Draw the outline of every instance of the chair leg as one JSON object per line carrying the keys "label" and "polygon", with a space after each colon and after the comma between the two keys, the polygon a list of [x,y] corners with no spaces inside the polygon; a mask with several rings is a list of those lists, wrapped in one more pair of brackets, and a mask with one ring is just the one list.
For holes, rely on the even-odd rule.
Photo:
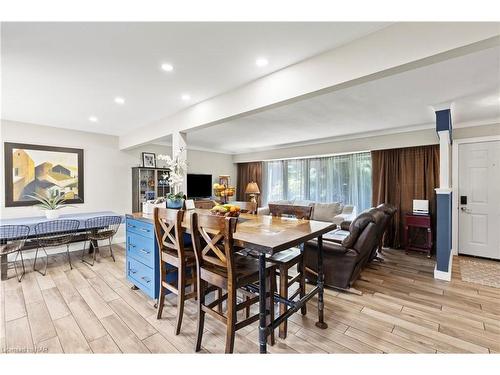
{"label": "chair leg", "polygon": [[44,247],[42,245],[42,250],[44,251],[46,260],[45,261],[45,266],[43,272],[37,269],[36,268],[36,264],[37,256],[39,248],[37,247],[36,253],[35,254],[35,258],[33,266],[33,270],[38,272],[45,277],[48,264],[48,255]]}
{"label": "chair leg", "polygon": [[38,252],[39,248],[37,246],[34,259],[33,264],[33,271],[37,270],[36,269],[36,264]]}
{"label": "chair leg", "polygon": [[[96,260],[97,254],[97,250],[99,247],[100,246],[96,246],[95,248],[94,246],[94,250],[92,254],[93,256],[92,264],[93,266]],[[98,243],[96,240],[96,244],[98,245]]]}
{"label": "chair leg", "polygon": [[177,316],[175,329],[174,334],[179,335],[182,323],[184,309],[186,288],[186,278],[184,266],[181,263],[178,269],[178,292],[177,301],[178,299],[177,308]]}
{"label": "chair leg", "polygon": [[[280,296],[283,298],[288,299],[288,269],[282,265],[279,269]],[[279,327],[279,338],[285,339],[287,335],[287,320],[284,320]],[[283,303],[280,303],[280,315],[286,313],[287,309],[287,305]]]}
{"label": "chair leg", "polygon": [[165,289],[163,285],[163,282],[166,278],[166,265],[162,260],[160,263],[160,283],[159,298],[157,304],[157,319],[161,319],[162,313],[164,307],[165,293]]}
{"label": "chair leg", "polygon": [[[21,250],[19,250],[16,254],[16,256],[14,262],[14,267],[16,275],[18,282],[22,282],[21,281],[25,274],[25,268],[23,256]],[[18,275],[17,266],[17,259],[19,255],[20,255],[22,267],[22,273],[20,276]]]}
{"label": "chair leg", "polygon": [[233,353],[234,349],[235,332],[236,320],[236,305],[237,301],[236,294],[236,290],[230,286],[227,292],[228,293],[227,304],[227,317],[226,336],[226,340],[225,353]]}
{"label": "chair leg", "polygon": [[193,265],[191,269],[192,290],[192,291],[194,294],[194,299],[197,300],[197,292],[198,288],[197,283],[198,285],[197,278],[197,270],[196,265]]}
{"label": "chair leg", "polygon": [[67,252],[66,250],[68,260],[70,267],[71,271],[73,269],[70,256],[69,248],[69,244],[67,244],[66,246],[67,248]]}
{"label": "chair leg", "polygon": [[[221,288],[217,288],[216,290],[215,297],[216,299],[220,299],[222,296],[222,290]],[[222,303],[223,302],[219,303],[217,308],[219,313],[222,313],[223,311],[222,307]]]}
{"label": "chair leg", "polygon": [[112,238],[109,238],[109,243],[110,255],[114,263],[115,261],[116,263],[115,258],[112,247]]}
{"label": "chair leg", "polygon": [[[269,288],[270,286],[269,293],[268,301],[269,311],[269,323],[273,322],[275,317],[274,295],[276,291],[276,274],[274,270],[269,271]],[[271,346],[275,344],[275,333],[273,328],[270,333],[268,337],[268,342]]]}
{"label": "chair leg", "polygon": [[[92,262],[90,262],[84,258],[85,253],[86,241],[84,243],[84,247],[82,253],[82,262],[83,262],[91,266],[93,266],[95,262],[96,251],[95,247],[92,255]],[[90,248],[92,245],[92,241],[89,241],[89,256],[90,254]]]}
{"label": "chair leg", "polygon": [[[245,309],[245,317],[248,318],[250,317],[250,306],[247,306]],[[251,298],[249,296],[245,296],[245,300],[247,301]]]}
{"label": "chair leg", "polygon": [[86,245],[86,240],[84,240],[83,245],[82,254],[81,261],[84,262],[85,262],[84,258]]}
{"label": "chair leg", "polygon": [[[298,270],[300,273],[299,285],[300,291],[300,298],[303,298],[306,294],[305,272],[305,270],[304,257],[303,259],[303,256],[301,261],[298,265]],[[307,312],[307,303],[301,307],[301,314],[306,316]]]}
{"label": "chair leg", "polygon": [[202,307],[205,303],[205,296],[206,282],[200,279],[198,274],[198,313],[197,332],[197,336],[195,350],[197,352],[201,350],[201,345],[204,327],[205,312],[203,311]]}

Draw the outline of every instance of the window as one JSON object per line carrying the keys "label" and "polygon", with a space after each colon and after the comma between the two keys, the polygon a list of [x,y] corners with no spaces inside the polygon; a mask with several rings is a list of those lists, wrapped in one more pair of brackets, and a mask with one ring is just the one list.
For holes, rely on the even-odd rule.
{"label": "window", "polygon": [[356,206],[358,212],[370,207],[371,203],[371,156],[369,152],[334,156],[302,159],[293,159],[264,162],[263,175],[263,202],[282,200],[310,200],[320,202],[340,202]]}

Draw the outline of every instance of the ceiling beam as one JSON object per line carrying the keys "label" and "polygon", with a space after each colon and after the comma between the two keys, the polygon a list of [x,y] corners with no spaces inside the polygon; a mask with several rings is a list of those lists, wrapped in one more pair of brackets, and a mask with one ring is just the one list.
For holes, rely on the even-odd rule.
{"label": "ceiling beam", "polygon": [[448,59],[500,44],[500,23],[397,23],[347,44],[280,70],[244,85],[234,90],[196,104],[176,114],[146,125],[120,137],[120,149],[126,149],[136,147],[163,137],[178,131],[187,132],[274,107],[330,91],[347,87]]}

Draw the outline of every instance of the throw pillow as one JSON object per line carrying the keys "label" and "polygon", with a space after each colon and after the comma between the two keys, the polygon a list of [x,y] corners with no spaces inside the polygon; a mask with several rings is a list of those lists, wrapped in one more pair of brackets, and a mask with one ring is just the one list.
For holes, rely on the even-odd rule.
{"label": "throw pillow", "polygon": [[337,202],[333,203],[316,203],[314,206],[313,216],[313,220],[332,222],[334,221],[334,217],[338,215],[342,212],[342,205]]}

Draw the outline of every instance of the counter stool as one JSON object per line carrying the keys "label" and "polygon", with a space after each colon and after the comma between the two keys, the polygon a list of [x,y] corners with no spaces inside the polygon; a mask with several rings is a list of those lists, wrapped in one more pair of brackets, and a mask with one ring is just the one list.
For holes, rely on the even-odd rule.
{"label": "counter stool", "polygon": [[[196,264],[195,255],[192,246],[185,241],[185,231],[182,225],[183,218],[186,211],[173,209],[161,208],[156,207],[154,210],[154,217],[155,233],[160,253],[160,287],[158,303],[157,319],[161,319],[164,306],[165,295],[169,292],[177,295],[177,317],[176,324],[174,328],[174,334],[178,335],[180,332],[183,316],[185,300],[196,297]],[[167,275],[177,271],[177,285],[170,283],[167,279]],[[193,287],[190,293],[186,293],[186,288],[189,284]],[[187,279],[187,271],[191,270],[191,277]]]}
{"label": "counter stool", "polygon": [[[56,247],[66,245],[66,253],[71,270],[72,266],[69,251],[69,245],[76,234],[80,224],[78,220],[63,219],[65,220],[54,220],[40,223],[34,226],[36,238],[38,244],[35,255],[33,269],[45,276],[48,263],[48,255],[45,248],[52,247]],[[42,272],[36,268],[36,264],[38,252],[41,247],[46,257],[44,270]]]}
{"label": "counter stool", "polygon": [[[115,262],[112,246],[112,240],[116,233],[122,221],[122,216],[97,216],[86,220],[85,225],[87,231],[82,252],[82,261],[92,266],[94,265],[96,258],[96,253],[99,248],[98,241],[108,240],[108,244],[111,258]],[[87,240],[94,245],[92,256],[92,263],[84,259],[86,243]],[[90,245],[89,247],[89,253],[90,251]]]}
{"label": "counter stool", "polygon": [[[8,263],[8,254],[17,253],[13,263],[17,279],[20,283],[25,273],[25,267],[22,253],[22,249],[30,231],[29,227],[25,225],[2,225],[0,228],[0,256]],[[23,272],[19,275],[17,267],[17,260],[20,255]]]}
{"label": "counter stool", "polygon": [[[200,351],[204,327],[204,320],[207,313],[226,325],[226,338],[225,353],[232,353],[234,348],[235,331],[259,320],[258,313],[241,321],[237,322],[237,312],[249,306],[259,302],[259,296],[251,292],[252,298],[238,304],[236,292],[243,289],[248,285],[257,283],[259,279],[259,265],[257,260],[248,256],[243,256],[236,253],[233,242],[233,234],[236,228],[237,218],[212,215],[208,214],[199,214],[195,212],[191,216],[191,229],[197,264],[198,298],[198,318],[197,337],[195,350]],[[274,320],[275,266],[270,263],[266,263],[266,275],[270,280],[270,288],[266,295],[268,308],[267,313],[270,320]],[[227,293],[211,302],[206,301],[207,286],[212,285],[224,290]],[[226,300],[227,311],[225,315],[214,308],[220,305]],[[269,339],[271,344],[274,344],[274,331],[271,331]]]}
{"label": "counter stool", "polygon": [[[303,258],[303,243],[300,247],[296,247],[283,251],[277,253],[267,258],[268,261],[274,263],[278,266],[279,274],[279,295],[283,298],[292,300],[298,296],[301,298],[305,296],[306,292],[305,285],[305,270]],[[277,217],[286,216],[298,219],[310,220],[312,212],[312,206],[301,206],[287,205],[269,204],[270,214]],[[287,319],[279,327],[279,337],[283,339],[287,337]],[[298,288],[289,298],[288,293],[289,287],[298,282]],[[289,270],[297,264],[297,273],[294,277],[289,276]],[[286,304],[280,302],[280,314],[284,314],[288,308]],[[306,303],[301,309],[302,316],[307,313]]]}

